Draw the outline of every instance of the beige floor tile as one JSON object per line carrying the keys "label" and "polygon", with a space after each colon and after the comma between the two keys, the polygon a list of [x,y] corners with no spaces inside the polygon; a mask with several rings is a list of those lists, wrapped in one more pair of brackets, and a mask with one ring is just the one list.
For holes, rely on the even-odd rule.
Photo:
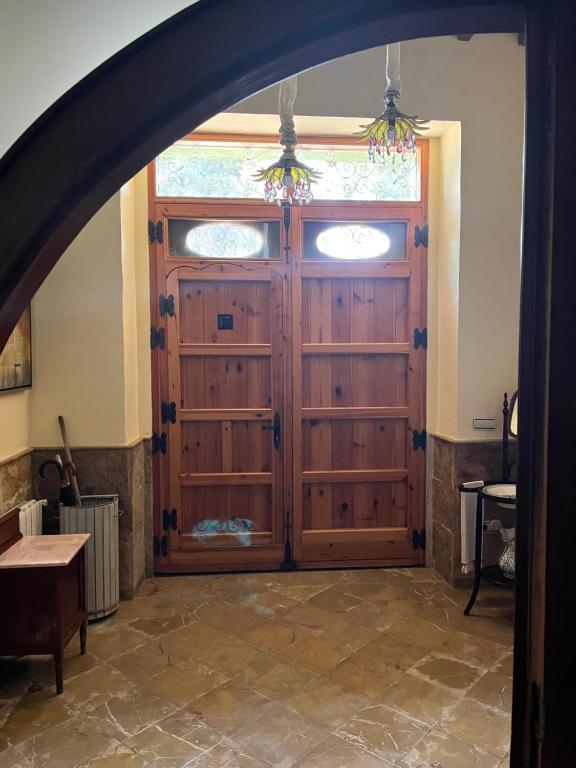
{"label": "beige floor tile", "polygon": [[431,654],[414,665],[410,670],[411,674],[459,691],[467,691],[480,679],[482,672],[477,668],[458,660],[444,657],[439,654]]}
{"label": "beige floor tile", "polygon": [[334,614],[328,610],[307,604],[303,604],[293,608],[287,612],[286,616],[283,617],[283,621],[289,624],[299,626],[312,631],[322,630],[331,624],[334,618]]}
{"label": "beige floor tile", "polygon": [[260,710],[258,719],[242,728],[233,738],[258,758],[275,766],[291,766],[309,750],[326,737],[327,733],[325,729],[282,704],[274,702],[266,705]]}
{"label": "beige floor tile", "polygon": [[450,633],[449,629],[423,619],[419,616],[409,616],[401,622],[394,624],[386,633],[397,638],[403,642],[407,641],[417,646],[431,650],[436,649],[443,645],[449,638]]}
{"label": "beige floor tile", "polygon": [[468,693],[468,697],[493,707],[496,707],[510,713],[512,708],[512,700],[513,678],[498,672],[488,672],[472,687]]}
{"label": "beige floor tile", "polygon": [[188,622],[182,613],[178,613],[171,617],[164,617],[148,619],[138,619],[130,622],[129,626],[134,629],[153,637],[161,636],[185,626]]}
{"label": "beige floor tile", "polygon": [[115,696],[126,695],[134,686],[130,678],[118,670],[106,664],[102,664],[95,667],[89,671],[73,678],[65,685],[63,694],[57,698],[71,710],[81,710],[89,712],[102,705]]}
{"label": "beige floor tile", "polygon": [[73,768],[92,759],[114,752],[123,737],[122,733],[112,722],[89,716],[79,715],[68,720],[23,743],[21,747],[23,754],[27,756],[34,768]]}
{"label": "beige floor tile", "polygon": [[405,618],[407,614],[392,610],[384,605],[378,605],[370,600],[366,600],[348,611],[345,618],[352,621],[357,625],[359,624],[373,629],[380,633],[386,631],[391,628],[393,624],[397,624]]}
{"label": "beige floor tile", "polygon": [[86,768],[146,768],[147,765],[142,757],[121,744],[112,754],[96,758],[88,763]]}
{"label": "beige floor tile", "polygon": [[189,743],[197,749],[203,751],[209,750],[222,740],[222,734],[213,728],[192,712],[184,710],[179,710],[172,715],[166,718],[156,725],[165,733],[172,735]]}
{"label": "beige floor tile", "polygon": [[263,623],[268,619],[268,615],[264,616],[258,616],[255,612],[246,610],[238,605],[234,605],[227,603],[219,602],[202,606],[196,611],[196,615],[200,621],[207,623],[229,634],[234,634],[252,628],[259,623]]}
{"label": "beige floor tile", "polygon": [[510,748],[510,740],[511,718],[507,713],[484,705],[470,699],[466,699],[444,717],[438,727],[442,731],[473,745],[501,759],[506,756]]}
{"label": "beige floor tile", "polygon": [[28,758],[23,755],[19,749],[13,747],[0,752],[0,768],[32,768],[32,764]]}
{"label": "beige floor tile", "polygon": [[312,672],[319,674],[327,671],[335,666],[348,654],[339,645],[334,646],[321,637],[309,636],[301,639],[280,651],[275,655],[280,659],[304,668]]}
{"label": "beige floor tile", "polygon": [[503,657],[503,658],[499,663],[495,665],[494,670],[495,671],[511,677],[513,676],[513,654],[510,653]]}
{"label": "beige floor tile", "polygon": [[158,639],[156,646],[164,652],[184,659],[195,658],[204,649],[212,647],[216,642],[223,638],[227,634],[209,624],[199,621],[197,621]]}
{"label": "beige floor tile", "polygon": [[262,663],[268,662],[270,657],[263,652],[240,639],[231,636],[221,635],[208,647],[199,650],[195,657],[199,660],[230,678],[242,674],[248,669]]}
{"label": "beige floor tile", "polygon": [[361,660],[367,667],[376,671],[381,671],[388,667],[406,671],[418,662],[425,658],[428,654],[427,650],[406,641],[402,642],[390,634],[384,633],[369,643],[363,646],[352,658]]}
{"label": "beige floor tile", "polygon": [[343,655],[349,655],[363,647],[372,640],[379,636],[379,631],[371,627],[359,624],[355,617],[351,615],[351,611],[344,614],[334,614],[332,620],[320,628],[309,630],[312,635],[325,639],[333,646],[342,650]]}
{"label": "beige floor tile", "polygon": [[157,726],[152,726],[128,740],[125,744],[137,753],[148,763],[156,768],[181,768],[203,754],[201,750],[184,740],[166,732]]}
{"label": "beige floor tile", "polygon": [[364,598],[356,596],[347,591],[345,585],[335,585],[321,592],[307,601],[311,605],[328,610],[338,612],[346,611],[360,604]]}
{"label": "beige floor tile", "polygon": [[490,669],[507,654],[507,648],[500,644],[491,641],[485,638],[478,638],[472,635],[460,632],[453,632],[441,647],[441,653],[445,656],[451,656],[474,666],[485,669]]}
{"label": "beige floor tile", "polygon": [[[111,627],[108,625],[105,631],[94,632],[89,630],[88,640],[91,654],[102,660],[108,660],[116,657],[128,651],[135,649],[149,641],[149,636],[145,633],[132,628],[128,626],[124,627]],[[105,623],[101,626],[106,627]]]}
{"label": "beige floor tile", "polygon": [[186,708],[189,713],[199,718],[213,728],[225,734],[231,734],[253,720],[259,717],[259,708],[268,703],[269,699],[245,687],[234,684],[225,684],[201,697]]}
{"label": "beige floor tile", "polygon": [[123,655],[111,660],[110,665],[117,669],[133,680],[139,681],[147,680],[161,672],[169,669],[176,664],[183,660],[182,656],[177,656],[170,652],[164,638],[159,638],[146,644],[135,651]]}
{"label": "beige floor tile", "polygon": [[385,691],[380,700],[383,704],[403,712],[409,716],[421,721],[429,726],[433,726],[450,712],[461,700],[460,694],[434,684],[416,678],[408,674],[398,673],[403,676]]}
{"label": "beige floor tile", "polygon": [[172,701],[179,705],[183,705],[191,702],[195,699],[228,681],[228,677],[202,663],[189,660],[180,662],[148,680],[141,680],[140,684],[159,697]]}
{"label": "beige floor tile", "polygon": [[402,768],[421,768],[431,766],[438,766],[442,768],[498,768],[498,758],[487,754],[478,748],[459,740],[447,734],[435,730],[423,737],[417,744],[398,765]]}
{"label": "beige floor tile", "polygon": [[428,731],[427,726],[399,712],[381,705],[377,705],[363,709],[339,728],[335,733],[341,738],[360,748],[364,749],[378,757],[394,763],[411,750],[415,745]]}
{"label": "beige floor tile", "polygon": [[257,692],[271,699],[285,699],[295,694],[316,677],[314,673],[291,664],[287,664],[274,658],[272,658],[253,667],[247,669],[240,675],[236,679],[247,685]]}
{"label": "beige floor tile", "polygon": [[127,622],[139,619],[165,618],[172,616],[181,611],[181,604],[176,598],[172,599],[167,599],[163,596],[155,596],[151,597],[137,597],[132,600],[126,601],[122,601],[115,616],[116,619],[122,622]]}
{"label": "beige floor tile", "polygon": [[120,696],[113,696],[104,704],[94,711],[94,715],[113,721],[127,735],[133,735],[173,713],[176,709],[176,705],[168,700],[161,698],[141,689],[133,689]]}
{"label": "beige floor tile", "polygon": [[270,764],[262,762],[255,757],[251,755],[242,747],[233,741],[226,739],[208,752],[205,753],[191,764],[196,768],[269,768]]}
{"label": "beige floor tile", "polygon": [[349,690],[340,686],[324,677],[320,677],[311,682],[293,696],[285,701],[286,705],[303,715],[320,721],[326,724],[331,728],[335,728],[343,723],[359,710],[367,706],[370,702],[369,698],[361,693]]}
{"label": "beige floor tile", "polygon": [[3,741],[14,745],[18,744],[59,724],[69,719],[72,714],[61,697],[47,695],[44,699],[25,702],[13,709],[1,729],[0,734]]}
{"label": "beige floor tile", "polygon": [[369,753],[335,736],[330,737],[312,749],[296,764],[297,768],[389,768],[392,764],[384,761]]}
{"label": "beige floor tile", "polygon": [[259,625],[239,633],[237,637],[266,652],[274,653],[290,645],[300,638],[308,635],[309,633],[299,627],[278,622],[274,622],[270,621],[265,624]]}
{"label": "beige floor tile", "polygon": [[363,694],[372,700],[378,702],[382,700],[389,688],[403,677],[403,673],[390,667],[375,673],[371,665],[367,667],[361,658],[349,657],[336,666],[326,674],[327,678],[348,690]]}

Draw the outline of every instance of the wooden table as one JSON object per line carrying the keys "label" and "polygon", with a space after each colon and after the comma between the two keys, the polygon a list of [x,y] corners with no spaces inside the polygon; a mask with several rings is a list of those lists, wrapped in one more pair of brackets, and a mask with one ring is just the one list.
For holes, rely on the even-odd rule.
{"label": "wooden table", "polygon": [[0,528],[0,655],[19,656],[34,654],[53,654],[57,693],[63,693],[63,651],[75,633],[79,630],[81,653],[85,655],[87,619],[85,591],[85,561],[84,548],[90,534],[78,534],[17,537],[2,541],[2,529],[5,525]]}

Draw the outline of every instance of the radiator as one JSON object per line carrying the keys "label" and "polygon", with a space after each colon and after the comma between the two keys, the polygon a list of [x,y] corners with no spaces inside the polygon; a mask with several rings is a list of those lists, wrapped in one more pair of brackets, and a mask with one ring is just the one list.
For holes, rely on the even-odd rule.
{"label": "radiator", "polygon": [[89,533],[90,537],[86,546],[86,592],[88,616],[89,620],[102,618],[112,613],[119,607],[119,551],[118,496],[82,496],[83,507],[60,506],[60,533]]}
{"label": "radiator", "polygon": [[21,534],[27,536],[38,535],[42,535],[42,505],[46,504],[46,500],[30,500],[20,505],[19,522]]}

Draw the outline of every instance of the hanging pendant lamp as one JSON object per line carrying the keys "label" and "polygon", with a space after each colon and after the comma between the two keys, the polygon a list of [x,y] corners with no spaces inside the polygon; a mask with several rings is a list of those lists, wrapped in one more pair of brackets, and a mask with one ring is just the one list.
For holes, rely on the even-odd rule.
{"label": "hanging pendant lamp", "polygon": [[264,194],[266,201],[280,205],[284,203],[290,205],[295,201],[301,205],[312,201],[311,184],[320,179],[320,174],[297,160],[295,153],[295,148],[298,142],[294,124],[294,106],[297,90],[297,77],[295,76],[281,83],[279,97],[279,114],[281,122],[280,131],[280,144],[284,146],[284,150],[278,161],[267,168],[256,173],[255,180],[264,182]]}
{"label": "hanging pendant lamp", "polygon": [[368,125],[361,126],[362,131],[355,135],[362,139],[368,139],[369,144],[368,149],[369,158],[375,162],[377,156],[384,160],[389,156],[396,157],[399,153],[403,160],[416,151],[416,140],[420,135],[419,130],[428,130],[427,121],[414,116],[409,116],[401,112],[397,106],[401,93],[402,85],[400,75],[400,43],[394,43],[386,46],[387,57],[386,68],[387,87],[383,99],[385,106],[385,111]]}

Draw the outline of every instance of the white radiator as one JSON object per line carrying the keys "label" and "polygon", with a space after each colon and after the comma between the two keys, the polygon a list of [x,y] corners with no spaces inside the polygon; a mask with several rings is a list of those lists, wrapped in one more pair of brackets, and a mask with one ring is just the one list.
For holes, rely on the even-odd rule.
{"label": "white radiator", "polygon": [[25,536],[42,535],[42,505],[46,504],[46,500],[29,500],[19,506],[20,510],[19,519],[20,532]]}
{"label": "white radiator", "polygon": [[89,620],[102,618],[112,613],[118,608],[119,600],[119,528],[118,495],[107,496],[82,496],[83,507],[60,506],[60,533],[90,533],[90,538],[86,545],[86,592],[88,616]]}

